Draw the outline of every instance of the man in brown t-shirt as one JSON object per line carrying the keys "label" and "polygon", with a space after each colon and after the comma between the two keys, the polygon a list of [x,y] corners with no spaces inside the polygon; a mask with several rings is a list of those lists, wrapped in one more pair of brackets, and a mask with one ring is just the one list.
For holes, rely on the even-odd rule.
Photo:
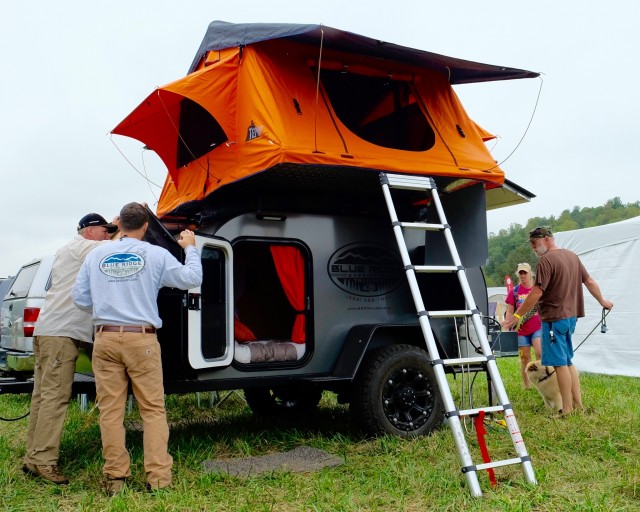
{"label": "man in brown t-shirt", "polygon": [[584,317],[584,301],[582,287],[582,283],[603,308],[610,309],[614,306],[611,301],[604,299],[597,283],[587,272],[577,255],[571,251],[557,247],[550,226],[535,227],[530,233],[529,240],[532,248],[539,258],[536,271],[536,281],[525,301],[504,326],[509,329],[537,303],[542,325],[542,365],[555,367],[563,404],[560,416],[564,416],[582,408],[582,399],[578,373],[572,362],[573,352],[572,337],[578,317]]}

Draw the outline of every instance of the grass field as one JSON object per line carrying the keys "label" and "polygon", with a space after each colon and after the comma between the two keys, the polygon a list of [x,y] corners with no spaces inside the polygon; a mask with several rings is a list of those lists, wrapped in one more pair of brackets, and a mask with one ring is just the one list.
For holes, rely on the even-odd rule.
{"label": "grass field", "polygon": [[[538,479],[538,486],[526,485],[520,465],[496,468],[498,487],[492,489],[485,471],[479,474],[484,497],[472,499],[463,476],[451,432],[444,426],[431,436],[407,441],[391,437],[369,439],[362,435],[350,419],[348,407],[337,405],[334,396],[326,392],[317,412],[304,418],[267,420],[253,416],[237,394],[212,409],[204,394],[199,408],[196,395],[168,396],[167,405],[171,426],[170,451],[174,458],[174,490],[154,494],[145,492],[142,458],[142,436],[134,407],[128,418],[127,442],[131,452],[133,477],[125,493],[112,499],[105,496],[100,488],[101,466],[100,438],[96,412],[82,413],[75,401],[70,408],[61,449],[61,468],[72,484],[60,487],[27,477],[21,471],[27,421],[0,422],[0,509],[10,511],[106,510],[115,511],[151,510],[158,511],[389,511],[640,511],[640,379],[582,374],[584,403],[593,410],[588,414],[559,420],[550,420],[536,391],[522,389],[517,358],[499,359],[499,366]],[[205,460],[264,455],[304,445],[322,449],[343,458],[343,465],[308,473],[275,472],[247,479],[206,473],[202,467]],[[493,459],[515,456],[507,431],[492,423],[487,429],[486,441]],[[0,417],[16,417],[28,410],[28,396],[0,396]],[[486,380],[480,375],[473,385],[471,396],[486,403]],[[451,383],[457,398],[467,400],[469,387],[459,378]],[[474,452],[477,447],[475,432],[468,424],[468,441]]]}

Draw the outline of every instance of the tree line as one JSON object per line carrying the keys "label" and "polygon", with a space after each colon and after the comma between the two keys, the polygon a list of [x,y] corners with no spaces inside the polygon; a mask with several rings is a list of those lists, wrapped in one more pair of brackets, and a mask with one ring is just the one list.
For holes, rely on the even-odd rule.
{"label": "tree line", "polygon": [[515,223],[510,225],[509,229],[503,229],[497,233],[489,233],[488,244],[489,255],[487,264],[484,270],[487,286],[504,286],[504,275],[511,275],[516,283],[515,269],[518,263],[527,262],[535,269],[537,259],[528,242],[528,232],[540,225],[550,226],[554,232],[566,231],[609,224],[635,217],[640,215],[640,200],[632,203],[623,204],[618,196],[609,200],[602,206],[567,209],[562,212],[559,217],[534,217],[528,220],[525,226]]}

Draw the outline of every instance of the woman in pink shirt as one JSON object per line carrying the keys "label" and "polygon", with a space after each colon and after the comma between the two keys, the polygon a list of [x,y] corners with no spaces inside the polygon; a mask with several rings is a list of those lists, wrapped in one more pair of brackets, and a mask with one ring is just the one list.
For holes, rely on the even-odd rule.
{"label": "woman in pink shirt", "polygon": [[[526,372],[526,367],[531,358],[531,348],[533,347],[537,361],[541,359],[541,339],[542,333],[541,326],[541,322],[536,308],[533,308],[530,314],[525,315],[518,331],[518,343],[522,378],[525,389],[529,389],[531,385]],[[517,271],[520,282],[506,298],[507,310],[506,319],[510,319],[519,306],[523,303],[534,284],[533,276],[531,267],[529,263],[520,263],[517,267]]]}

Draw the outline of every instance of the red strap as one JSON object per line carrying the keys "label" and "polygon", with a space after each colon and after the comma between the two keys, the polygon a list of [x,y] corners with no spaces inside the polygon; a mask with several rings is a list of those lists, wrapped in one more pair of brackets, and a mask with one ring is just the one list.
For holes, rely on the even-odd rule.
{"label": "red strap", "polygon": [[[486,429],[485,431],[484,423],[485,411],[480,411],[478,415],[474,417],[474,423],[478,441],[479,446],[484,463],[488,463],[491,461],[486,444],[485,439]],[[489,479],[492,487],[496,487],[497,483],[494,472],[493,468],[488,468],[487,471],[489,475]]]}

